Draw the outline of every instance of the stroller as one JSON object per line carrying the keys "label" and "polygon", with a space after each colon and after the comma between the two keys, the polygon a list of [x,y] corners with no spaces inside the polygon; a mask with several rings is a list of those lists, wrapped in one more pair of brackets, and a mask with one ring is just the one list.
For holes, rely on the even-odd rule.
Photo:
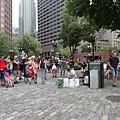
{"label": "stroller", "polygon": [[7,88],[10,87],[14,87],[14,86],[10,78],[9,72],[10,71],[6,69],[5,71],[4,69],[4,74],[5,84]]}

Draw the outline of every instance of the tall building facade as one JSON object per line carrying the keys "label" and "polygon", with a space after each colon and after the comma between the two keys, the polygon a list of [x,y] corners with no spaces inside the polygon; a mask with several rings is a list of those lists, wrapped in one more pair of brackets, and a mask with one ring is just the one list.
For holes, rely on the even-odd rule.
{"label": "tall building facade", "polygon": [[119,46],[120,44],[119,45],[120,41],[120,37],[117,36],[120,34],[120,30],[115,30],[117,31],[113,31],[112,34],[112,47],[117,46]]}
{"label": "tall building facade", "polygon": [[52,48],[52,43],[53,39],[54,41],[58,41],[60,40],[57,36],[60,31],[62,23],[62,19],[61,14],[62,9],[65,3],[65,0],[38,0],[38,39],[41,43],[42,45],[42,49],[46,56],[49,56],[50,52]]}
{"label": "tall building facade", "polygon": [[34,0],[21,0],[21,1],[19,5],[19,35],[22,36],[26,33],[28,33],[32,35],[34,30],[36,30],[36,9]]}
{"label": "tall building facade", "polygon": [[7,34],[9,42],[12,42],[12,0],[0,0],[0,30],[6,31],[4,32]]}
{"label": "tall building facade", "polygon": [[102,28],[98,31],[100,32],[97,32],[95,38],[96,36],[96,49],[97,51],[99,47],[111,47],[112,45],[112,34],[111,30],[107,30]]}

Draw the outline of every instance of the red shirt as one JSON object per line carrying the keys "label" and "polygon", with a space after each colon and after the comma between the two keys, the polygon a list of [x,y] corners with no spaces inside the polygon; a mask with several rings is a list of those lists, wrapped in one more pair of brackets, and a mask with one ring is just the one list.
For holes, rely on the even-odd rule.
{"label": "red shirt", "polygon": [[0,70],[4,70],[5,68],[7,63],[3,60],[0,60]]}

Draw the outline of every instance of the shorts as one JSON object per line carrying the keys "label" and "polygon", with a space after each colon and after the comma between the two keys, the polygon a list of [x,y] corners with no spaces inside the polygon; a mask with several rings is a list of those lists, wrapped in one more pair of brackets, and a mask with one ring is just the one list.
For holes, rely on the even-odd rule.
{"label": "shorts", "polygon": [[16,76],[18,75],[18,70],[13,70],[13,75]]}
{"label": "shorts", "polygon": [[33,75],[37,77],[37,73],[36,73]]}
{"label": "shorts", "polygon": [[26,78],[30,78],[30,74],[26,74]]}
{"label": "shorts", "polygon": [[118,76],[118,69],[113,69],[111,70],[112,76]]}

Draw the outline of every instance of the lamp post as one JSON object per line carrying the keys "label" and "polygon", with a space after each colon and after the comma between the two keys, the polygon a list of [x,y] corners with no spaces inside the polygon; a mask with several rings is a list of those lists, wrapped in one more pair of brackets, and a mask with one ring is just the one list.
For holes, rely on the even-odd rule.
{"label": "lamp post", "polygon": [[95,45],[95,34],[90,34],[90,36],[92,41],[92,45],[93,57],[92,61],[94,62],[94,55],[95,47],[94,49]]}
{"label": "lamp post", "polygon": [[53,40],[52,43],[54,51],[54,57],[56,55],[57,49],[57,40]]}
{"label": "lamp post", "polygon": [[22,52],[22,47],[17,48],[19,49],[19,52]]}
{"label": "lamp post", "polygon": [[101,57],[101,50],[100,53],[100,62],[102,60]]}
{"label": "lamp post", "polygon": [[42,52],[40,52],[40,57],[44,57],[42,55]]}
{"label": "lamp post", "polygon": [[91,44],[88,44],[87,48],[88,46],[88,51],[90,54],[91,50]]}
{"label": "lamp post", "polygon": [[9,50],[10,52],[11,57],[12,55],[12,59],[14,59],[14,51],[13,50]]}

